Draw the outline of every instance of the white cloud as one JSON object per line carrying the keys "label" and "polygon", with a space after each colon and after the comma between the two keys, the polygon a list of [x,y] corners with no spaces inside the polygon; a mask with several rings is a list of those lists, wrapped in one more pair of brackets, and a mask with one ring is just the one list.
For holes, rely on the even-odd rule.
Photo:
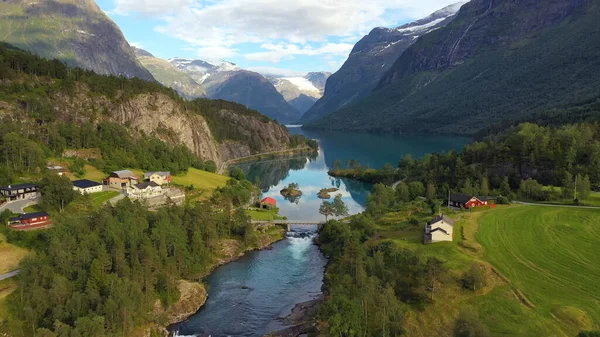
{"label": "white cloud", "polygon": [[121,15],[127,15],[131,13],[137,13],[148,16],[164,16],[183,10],[189,6],[193,5],[196,1],[194,0],[170,0],[166,1],[162,0],[115,0],[116,8],[110,12]]}
{"label": "white cloud", "polygon": [[319,55],[334,55],[347,56],[354,45],[343,43],[326,43],[317,48],[307,45],[300,47],[294,44],[278,44],[266,43],[260,46],[267,51],[261,52],[250,53],[243,55],[247,60],[260,61],[268,61],[273,63],[277,63],[282,59],[287,59],[296,55],[314,56]]}
{"label": "white cloud", "polygon": [[134,47],[139,49],[143,49],[144,48],[142,44],[137,42],[129,42],[130,45]]}
{"label": "white cloud", "polygon": [[115,0],[116,7],[112,12],[122,15],[137,14],[154,17],[163,22],[154,30],[186,42],[197,50],[199,57],[227,58],[237,54],[244,49],[239,46],[246,43],[261,44],[264,51],[250,53],[245,55],[247,60],[267,61],[276,63],[283,59],[289,59],[296,55],[306,55],[310,56],[331,54],[338,55],[348,54],[354,42],[374,27],[394,25],[399,18],[398,12],[404,18],[419,18],[458,0],[261,0]]}
{"label": "white cloud", "polygon": [[257,72],[261,74],[268,75],[272,75],[278,77],[302,77],[306,75],[306,72],[301,72],[294,70],[275,67],[255,66],[257,67],[248,67],[247,70]]}

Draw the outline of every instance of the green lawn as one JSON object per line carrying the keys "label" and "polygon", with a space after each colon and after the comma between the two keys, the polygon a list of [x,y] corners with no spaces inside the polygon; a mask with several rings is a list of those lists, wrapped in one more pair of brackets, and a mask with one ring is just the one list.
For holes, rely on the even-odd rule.
{"label": "green lawn", "polygon": [[120,194],[118,191],[103,191],[105,192],[100,192],[91,194],[89,195],[92,201],[92,204],[95,209],[101,207],[104,203]]}
{"label": "green lawn", "polygon": [[39,205],[32,205],[28,206],[23,209],[25,213],[32,213],[36,212],[43,211]]}
{"label": "green lawn", "polygon": [[253,209],[251,210],[246,210],[246,214],[247,214],[253,219],[251,220],[256,220],[267,221],[284,219],[282,217],[277,214],[278,210],[277,209],[271,210],[257,210]]}
{"label": "green lawn", "polygon": [[217,188],[225,186],[226,183],[229,179],[229,177],[205,171],[199,170],[191,167],[185,175],[181,175],[173,176],[172,181],[175,184],[184,186],[188,186],[193,185],[195,189],[209,190],[213,190]]}
{"label": "green lawn", "polygon": [[[516,310],[520,307],[511,303],[513,313],[526,312],[528,317],[534,316],[538,318],[534,321],[512,316],[494,314],[492,319],[486,319],[487,324],[506,334],[524,336],[535,331],[537,335],[575,336],[581,329],[600,328],[600,293],[596,287],[600,278],[600,214],[597,210],[534,206],[526,206],[499,210],[487,213],[482,217],[476,237],[485,249],[484,257],[512,282],[513,286],[521,292],[535,306],[530,310]],[[485,305],[488,315],[501,309],[511,311],[510,306],[494,301]]]}
{"label": "green lawn", "polygon": [[[82,179],[86,179],[98,182],[100,182],[109,175],[99,170],[95,167],[89,164],[85,164],[84,169],[85,167],[85,174],[82,178]],[[74,180],[79,179],[73,176],[72,179]]]}

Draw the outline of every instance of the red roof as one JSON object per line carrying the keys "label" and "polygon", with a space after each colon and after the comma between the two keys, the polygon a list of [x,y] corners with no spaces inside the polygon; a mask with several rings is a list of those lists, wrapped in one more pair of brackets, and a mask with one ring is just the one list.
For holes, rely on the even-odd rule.
{"label": "red roof", "polygon": [[270,204],[275,206],[276,204],[276,200],[270,197],[267,197],[263,199],[262,198],[261,203],[265,203]]}

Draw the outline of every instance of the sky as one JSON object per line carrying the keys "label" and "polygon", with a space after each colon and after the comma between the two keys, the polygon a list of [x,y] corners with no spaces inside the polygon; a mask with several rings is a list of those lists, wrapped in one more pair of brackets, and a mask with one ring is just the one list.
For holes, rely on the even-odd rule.
{"label": "sky", "polygon": [[166,59],[174,57],[197,58],[207,60],[225,60],[233,62],[243,68],[263,73],[284,76],[301,76],[310,71],[336,71],[343,64],[355,43],[375,27],[396,27],[423,17],[459,0],[95,0],[98,4],[119,26],[130,44],[144,49],[158,57]]}

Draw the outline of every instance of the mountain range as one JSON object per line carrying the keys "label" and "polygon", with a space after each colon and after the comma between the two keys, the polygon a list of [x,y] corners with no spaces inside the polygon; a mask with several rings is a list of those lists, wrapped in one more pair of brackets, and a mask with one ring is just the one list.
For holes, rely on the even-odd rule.
{"label": "mountain range", "polygon": [[50,59],[59,59],[71,66],[75,66],[94,71],[99,74],[108,75],[119,75],[127,77],[137,77],[145,80],[154,81],[153,75],[140,64],[136,57],[133,49],[126,40],[118,26],[99,8],[93,0],[57,0],[47,1],[25,0],[6,0],[0,2],[0,40]]}
{"label": "mountain range", "polygon": [[316,102],[304,115],[301,120],[302,124],[313,121],[361,99],[366,96],[374,89],[385,72],[390,69],[397,58],[421,36],[447,25],[465,2],[461,2],[446,7],[420,20],[395,28],[387,28],[379,27],[374,29],[355,44],[348,58],[339,70],[330,77],[325,88],[323,97]]}
{"label": "mountain range", "polygon": [[201,97],[207,97],[206,92],[201,84],[200,84],[186,73],[178,69],[172,64],[164,59],[158,58],[145,50],[134,47],[137,59],[154,77],[158,81],[162,84],[175,90],[184,98],[190,100]]}
{"label": "mountain range", "polygon": [[312,123],[308,127],[369,131],[447,133],[470,135],[503,129],[513,124],[525,121],[534,121],[538,123],[571,123],[584,120],[598,120],[597,106],[600,101],[600,46],[595,39],[600,33],[600,4],[596,1],[574,0],[523,1],[500,0],[473,0],[463,6],[452,22],[421,37],[400,56],[381,78],[374,90],[367,97]]}
{"label": "mountain range", "polygon": [[268,79],[283,96],[288,103],[302,114],[309,110],[315,103],[318,99],[322,97],[327,79],[332,75],[328,72],[311,72],[302,77],[285,77],[267,76]]}
{"label": "mountain range", "polygon": [[277,120],[282,123],[291,123],[296,121],[301,117],[301,113],[290,105],[266,77],[258,73],[242,69],[233,63],[225,61],[208,61],[196,59],[173,58],[168,61],[181,71],[187,74],[202,86],[210,98],[227,100],[242,104],[252,109],[257,110],[269,117]]}

